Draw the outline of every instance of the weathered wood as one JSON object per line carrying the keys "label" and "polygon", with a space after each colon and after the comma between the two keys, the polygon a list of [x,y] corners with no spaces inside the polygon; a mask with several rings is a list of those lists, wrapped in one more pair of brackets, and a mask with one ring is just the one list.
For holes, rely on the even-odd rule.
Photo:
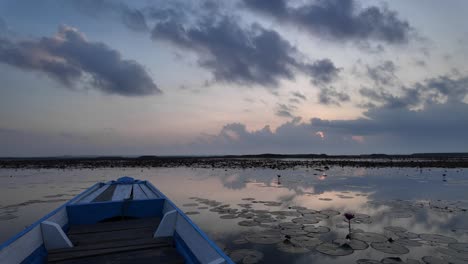
{"label": "weathered wood", "polygon": [[158,198],[158,194],[157,196],[148,186],[145,185],[147,184],[140,184],[140,186],[145,193],[149,199],[151,199]]}
{"label": "weathered wood", "polygon": [[144,199],[148,199],[148,197],[142,189],[141,190],[140,184],[133,184],[133,200]]}
{"label": "weathered wood", "polygon": [[61,253],[51,254],[48,257],[49,261],[58,261],[70,259],[90,257],[93,256],[98,256],[116,253],[134,251],[138,250],[154,248],[171,247],[172,245],[166,242],[164,243],[157,243],[137,245],[118,247],[112,247],[96,249],[92,249],[79,251],[73,251]]}
{"label": "weathered wood", "polygon": [[131,195],[133,185],[129,184],[118,184],[116,188],[112,197],[112,201],[119,201],[127,199],[129,199]]}
{"label": "weathered wood", "polygon": [[95,198],[92,202],[99,202],[110,201],[116,188],[116,185],[108,185],[109,187],[103,192]]}
{"label": "weathered wood", "polygon": [[62,249],[50,250],[48,253],[48,263],[72,264],[87,263],[126,263],[130,264],[141,263],[184,263],[184,259],[177,251],[174,246],[173,238],[163,238],[153,239],[152,235],[160,221],[160,218],[149,218],[147,219],[138,219],[100,223],[92,225],[71,226],[68,234],[75,247],[67,249]]}
{"label": "weathered wood", "polygon": [[106,232],[118,230],[136,229],[143,228],[152,228],[156,229],[159,224],[161,220],[160,218],[144,218],[142,219],[133,219],[121,221],[110,222],[106,222],[88,225],[77,225],[71,226],[67,234],[69,235],[89,233],[93,233]]}
{"label": "weathered wood", "polygon": [[128,264],[152,264],[156,263],[179,264],[185,263],[184,258],[179,254],[175,248],[164,247],[156,249],[155,248],[126,252],[122,252],[105,255],[88,257],[82,258],[59,261],[49,261],[49,263],[66,264],[84,264],[82,263],[91,264],[111,263]]}
{"label": "weathered wood", "polygon": [[108,189],[110,185],[103,185],[103,186],[86,196],[82,199],[77,202],[78,203],[87,203],[91,202]]}

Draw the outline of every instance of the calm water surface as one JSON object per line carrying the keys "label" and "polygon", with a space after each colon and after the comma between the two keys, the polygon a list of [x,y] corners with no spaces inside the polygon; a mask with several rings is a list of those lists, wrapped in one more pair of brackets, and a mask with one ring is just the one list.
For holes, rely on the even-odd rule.
{"label": "calm water surface", "polygon": [[[181,168],[129,169],[18,170],[0,170],[0,242],[4,241],[36,220],[98,181],[107,181],[126,175],[150,181],[186,212],[194,212],[190,217],[214,240],[227,252],[232,254],[241,263],[354,263],[359,259],[372,259],[378,261],[388,257],[397,257],[409,263],[424,263],[422,259],[429,263],[468,263],[468,245],[455,243],[468,243],[468,172],[462,169],[435,169],[393,168],[377,169],[333,167],[329,170],[321,171],[310,169],[281,170],[261,169],[238,170]],[[345,239],[349,232],[348,225],[343,214],[347,212],[355,213],[355,219],[351,220],[352,237],[360,241]],[[311,226],[320,227],[314,230]]]}

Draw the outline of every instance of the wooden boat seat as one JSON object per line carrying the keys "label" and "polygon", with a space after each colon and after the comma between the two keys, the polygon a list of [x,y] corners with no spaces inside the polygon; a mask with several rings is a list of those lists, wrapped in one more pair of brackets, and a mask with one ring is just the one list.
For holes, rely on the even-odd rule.
{"label": "wooden boat seat", "polygon": [[129,263],[133,264],[140,263],[184,263],[184,259],[177,251],[174,246],[173,238],[160,238],[154,239],[153,235],[160,222],[160,218],[145,218],[143,219],[137,219],[116,221],[100,223],[89,225],[79,225],[71,226],[67,234],[74,246],[73,248],[50,250],[48,253],[48,263],[61,263],[66,264],[79,263]]}

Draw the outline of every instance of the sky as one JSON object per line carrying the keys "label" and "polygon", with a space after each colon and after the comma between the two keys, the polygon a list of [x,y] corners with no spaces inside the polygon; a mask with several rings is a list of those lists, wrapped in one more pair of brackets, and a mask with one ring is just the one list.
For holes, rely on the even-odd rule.
{"label": "sky", "polygon": [[16,0],[0,0],[0,156],[123,155],[205,155],[283,153],[365,154],[372,153],[405,154],[425,152],[467,152],[468,146],[468,33],[468,1],[411,0],[374,1],[358,0],[202,0],[198,1],[180,0],[169,1],[53,0],[36,1]]}

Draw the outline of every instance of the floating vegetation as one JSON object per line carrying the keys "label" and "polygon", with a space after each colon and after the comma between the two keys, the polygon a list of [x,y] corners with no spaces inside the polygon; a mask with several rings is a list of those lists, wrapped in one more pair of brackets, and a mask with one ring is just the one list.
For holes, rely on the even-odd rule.
{"label": "floating vegetation", "polygon": [[237,263],[252,264],[260,262],[263,258],[264,256],[262,252],[256,250],[250,249],[240,249],[232,251],[229,255],[229,256],[233,261]]}
{"label": "floating vegetation", "polygon": [[184,213],[187,215],[193,215],[200,214],[200,212],[196,211],[189,211]]}
{"label": "floating vegetation", "polygon": [[184,204],[181,206],[188,207],[194,207],[200,205],[197,203],[186,203],[188,204]]}
{"label": "floating vegetation", "polygon": [[229,214],[225,215],[221,215],[220,218],[223,219],[234,219],[239,217],[238,215],[232,214]]}
{"label": "floating vegetation", "polygon": [[205,209],[209,209],[209,207],[199,207],[196,209],[202,209],[200,210]]}
{"label": "floating vegetation", "polygon": [[319,198],[319,200],[324,201],[331,201],[334,199],[328,198]]}
{"label": "floating vegetation", "polygon": [[18,218],[18,216],[10,214],[6,214],[4,215],[0,215],[0,221],[3,221],[10,220]]}
{"label": "floating vegetation", "polygon": [[288,253],[298,254],[310,252],[310,250],[309,249],[298,244],[292,243],[291,241],[287,240],[277,244],[277,249],[280,251]]}
{"label": "floating vegetation", "polygon": [[468,252],[468,243],[451,243],[447,246],[450,248],[455,250],[464,252]]}
{"label": "floating vegetation", "polygon": [[246,235],[245,234],[245,239],[250,242],[252,243],[263,244],[275,244],[280,242],[283,240],[283,236],[279,233],[275,231],[266,231],[262,232],[250,233]]}
{"label": "floating vegetation", "polygon": [[239,238],[237,239],[236,239],[232,241],[234,245],[235,244],[238,245],[250,243],[244,238]]}
{"label": "floating vegetation", "polygon": [[385,230],[393,232],[406,232],[407,230],[405,228],[401,227],[392,226],[388,226],[383,228],[385,229]]}
{"label": "floating vegetation", "polygon": [[383,259],[378,263],[389,264],[399,264],[397,263],[406,264],[420,264],[421,262],[417,260],[413,259],[408,259],[405,261],[398,257],[387,257]]}
{"label": "floating vegetation", "polygon": [[423,244],[415,240],[412,240],[404,238],[400,238],[393,241],[393,242],[404,246],[413,247],[418,247],[423,245]]}
{"label": "floating vegetation", "polygon": [[457,241],[456,239],[449,237],[437,234],[420,234],[419,237],[423,240],[430,242],[437,243],[441,243],[445,244],[452,243],[456,243]]}
{"label": "floating vegetation", "polygon": [[394,234],[399,237],[401,238],[410,239],[414,239],[419,237],[419,235],[415,233],[409,232],[395,232]]}
{"label": "floating vegetation", "polygon": [[390,254],[405,254],[409,253],[409,249],[404,246],[401,245],[396,243],[386,242],[373,242],[372,244],[371,242],[371,247],[379,251]]}
{"label": "floating vegetation", "polygon": [[319,239],[320,238],[305,236],[299,236],[295,237],[292,237],[290,240],[292,243],[303,247],[310,248],[314,248],[318,245],[324,242]]}
{"label": "floating vegetation", "polygon": [[368,259],[359,259],[355,262],[358,264],[381,264],[381,262],[376,260]]}
{"label": "floating vegetation", "polygon": [[257,199],[249,197],[247,198],[242,198],[241,200],[249,201],[253,201]]}
{"label": "floating vegetation", "polygon": [[348,240],[349,239],[340,238],[342,239],[337,239],[333,241],[335,243],[341,245],[347,244],[349,246],[354,250],[364,250],[368,248],[369,246],[366,242],[354,239]]}
{"label": "floating vegetation", "polygon": [[331,217],[338,215],[340,215],[340,212],[334,210],[328,209],[326,210],[321,210],[320,213],[328,216]]}
{"label": "floating vegetation", "polygon": [[313,226],[306,226],[305,228],[304,226],[304,231],[310,232],[313,233],[317,233],[319,234],[326,233],[330,232],[330,228],[329,228],[325,226],[317,226],[319,227]]}
{"label": "floating vegetation", "polygon": [[449,264],[449,262],[448,262],[443,259],[437,257],[431,256],[425,256],[421,259],[427,264]]}
{"label": "floating vegetation", "polygon": [[295,218],[291,220],[293,223],[302,224],[316,224],[320,222],[320,220],[315,218]]}
{"label": "floating vegetation", "polygon": [[289,222],[285,222],[283,223],[279,223],[279,227],[285,229],[301,229],[305,226],[304,225],[296,223]]}
{"label": "floating vegetation", "polygon": [[319,252],[327,255],[334,256],[344,256],[352,254],[354,251],[350,246],[345,244],[341,245],[333,243],[325,243],[318,245],[315,249]]}
{"label": "floating vegetation", "polygon": [[350,236],[351,239],[355,239],[371,243],[374,242],[385,242],[389,239],[385,236],[377,233],[367,232],[362,232],[358,233],[351,233]]}
{"label": "floating vegetation", "polygon": [[301,229],[284,229],[280,231],[282,234],[290,236],[301,236],[306,235],[309,233]]}
{"label": "floating vegetation", "polygon": [[249,227],[253,226],[257,226],[261,223],[255,221],[249,220],[244,220],[237,223],[239,224],[237,225]]}
{"label": "floating vegetation", "polygon": [[449,248],[437,248],[437,251],[443,254],[448,255],[455,258],[464,260],[468,262],[468,253],[464,252],[462,252]]}
{"label": "floating vegetation", "polygon": [[283,204],[280,202],[267,202],[263,204],[266,206],[280,206]]}

